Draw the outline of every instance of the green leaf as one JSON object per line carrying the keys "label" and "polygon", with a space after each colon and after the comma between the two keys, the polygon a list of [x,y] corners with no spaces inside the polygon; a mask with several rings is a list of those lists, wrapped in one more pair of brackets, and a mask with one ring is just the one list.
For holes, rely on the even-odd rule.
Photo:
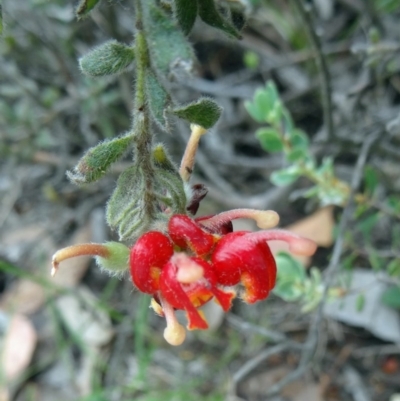
{"label": "green leaf", "polygon": [[195,22],[197,16],[198,10],[198,5],[197,0],[174,0],[174,15],[183,31],[186,35],[189,34]]}
{"label": "green leaf", "polygon": [[150,58],[152,66],[157,73],[164,77],[168,77],[169,72],[176,64],[181,63],[192,64],[194,57],[193,51],[184,34],[171,17],[158,7],[156,0],[135,0],[141,1],[143,9],[143,22],[146,33],[146,39],[150,54]]}
{"label": "green leaf", "polygon": [[270,179],[272,183],[278,186],[282,186],[289,185],[296,181],[300,176],[300,172],[297,166],[290,166],[288,168],[276,171],[271,174]]}
{"label": "green leaf", "polygon": [[295,286],[293,282],[280,282],[278,281],[274,289],[273,288],[273,293],[283,299],[284,301],[289,302],[293,302],[298,300],[301,299],[302,295],[303,295],[302,288],[296,285]]}
{"label": "green leaf", "polygon": [[113,40],[111,40],[93,49],[79,60],[79,64],[82,71],[85,75],[96,77],[120,73],[126,69],[134,60],[134,49],[131,47]]}
{"label": "green leaf", "polygon": [[252,51],[247,51],[244,53],[243,60],[243,61],[246,67],[250,69],[257,69],[260,63],[260,58],[258,54],[256,52]]}
{"label": "green leaf", "polygon": [[319,186],[313,186],[304,192],[303,197],[307,198],[311,198],[318,195],[319,191]]}
{"label": "green leaf", "polygon": [[103,142],[89,149],[81,159],[76,167],[75,167],[73,172],[67,172],[68,178],[74,182],[80,184],[84,184],[96,181],[105,175],[110,166],[117,160],[122,157],[132,142],[132,135],[128,133],[128,135]]}
{"label": "green leaf", "polygon": [[256,91],[254,97],[254,101],[258,108],[260,110],[263,112],[264,118],[271,112],[274,106],[275,102],[273,94],[268,86],[266,88],[258,89]]}
{"label": "green leaf", "polygon": [[282,281],[292,282],[299,281],[301,282],[306,279],[306,274],[304,266],[300,262],[294,258],[289,254],[285,252],[280,252],[275,258],[277,266],[277,271],[278,279]]}
{"label": "green leaf", "polygon": [[88,15],[88,13],[101,1],[99,0],[81,0],[77,7],[76,11],[76,15],[79,19]]}
{"label": "green leaf", "polygon": [[282,116],[288,119],[287,123],[291,124],[290,116],[286,110],[282,106],[275,84],[270,80],[265,87],[257,89],[254,95],[253,102],[247,101],[245,103],[245,107],[251,116],[258,122],[279,123]]}
{"label": "green leaf", "polygon": [[364,178],[365,190],[368,195],[372,197],[378,185],[379,181],[379,179],[376,170],[370,166],[366,166],[364,173]]}
{"label": "green leaf", "polygon": [[387,271],[390,276],[395,277],[400,277],[400,259],[395,259],[391,260],[387,267]]}
{"label": "green leaf", "polygon": [[108,224],[111,228],[117,231],[121,240],[125,240],[137,237],[147,230],[150,224],[150,220],[147,212],[150,205],[145,205],[146,182],[144,174],[141,168],[135,164],[124,171],[120,176],[117,182],[117,185],[107,205],[106,216]]}
{"label": "green leaf", "polygon": [[321,165],[318,169],[317,172],[319,176],[323,177],[323,176],[327,177],[331,177],[334,175],[333,158],[331,157],[324,157]]}
{"label": "green leaf", "polygon": [[371,234],[372,231],[378,222],[380,217],[379,212],[377,212],[371,214],[360,221],[357,226],[361,233],[368,239],[370,238]]}
{"label": "green leaf", "polygon": [[260,142],[263,149],[269,152],[277,152],[282,151],[284,146],[283,143],[283,139],[279,132],[272,128],[261,128],[256,131],[256,136]]}
{"label": "green leaf", "polygon": [[202,98],[197,101],[189,104],[185,106],[173,109],[172,112],[175,115],[190,122],[201,126],[207,129],[211,128],[218,120],[222,112],[222,108],[218,104],[212,100],[207,98]]}
{"label": "green leaf", "polygon": [[146,93],[150,110],[151,113],[155,121],[159,126],[159,127],[168,132],[169,132],[169,128],[168,119],[166,114],[166,110],[168,106],[171,102],[170,97],[160,82],[154,74],[150,71],[148,71],[145,77],[146,81]]}
{"label": "green leaf", "polygon": [[309,142],[309,140],[306,134],[302,131],[298,129],[294,129],[291,133],[290,137],[290,141],[293,148],[297,150],[298,149],[305,151],[308,150]]}
{"label": "green leaf", "polygon": [[264,111],[258,107],[258,105],[254,102],[249,101],[245,101],[244,105],[246,109],[251,116],[254,120],[260,123],[264,123],[266,122],[265,115]]}
{"label": "green leaf", "polygon": [[213,0],[199,0],[198,5],[198,13],[201,19],[207,24],[213,27],[221,30],[233,37],[238,39],[242,37],[234,26],[219,13],[215,4]]}
{"label": "green leaf", "polygon": [[165,147],[161,144],[157,144],[153,149],[152,153],[154,165],[156,168],[156,188],[163,188],[166,190],[162,195],[162,200],[160,196],[160,201],[165,203],[165,195],[170,198],[168,203],[174,213],[186,213],[186,207],[187,201],[185,189],[183,181],[176,166],[171,162],[170,158],[167,154]]}
{"label": "green leaf", "polygon": [[400,287],[395,286],[388,289],[384,292],[381,299],[384,304],[388,306],[393,308],[400,309]]}
{"label": "green leaf", "polygon": [[361,293],[357,295],[356,302],[356,309],[359,313],[360,312],[364,309],[365,303],[365,294]]}
{"label": "green leaf", "polygon": [[286,155],[287,160],[292,163],[301,161],[305,159],[306,155],[306,154],[305,150],[301,149],[294,149],[290,151],[286,154]]}

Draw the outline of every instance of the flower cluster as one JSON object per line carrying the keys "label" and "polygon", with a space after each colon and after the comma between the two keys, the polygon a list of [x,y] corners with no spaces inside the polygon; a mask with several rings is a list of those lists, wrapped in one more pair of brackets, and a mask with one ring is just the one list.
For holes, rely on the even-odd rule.
{"label": "flower cluster", "polygon": [[[239,294],[244,301],[251,304],[266,298],[274,286],[276,278],[276,264],[267,241],[279,240],[288,242],[291,251],[296,254],[310,255],[315,252],[316,246],[314,242],[284,230],[272,229],[279,221],[278,215],[272,211],[260,211],[248,209],[236,209],[216,215],[194,219],[186,215],[174,215],[170,218],[166,231],[149,231],[139,238],[130,250],[120,243],[94,244],[84,244],[62,249],[53,256],[53,275],[61,261],[70,257],[86,254],[96,255],[100,265],[109,270],[124,270],[129,256],[129,268],[133,283],[138,290],[153,296],[152,307],[160,315],[165,316],[167,324],[164,334],[165,339],[172,345],[179,345],[185,340],[185,329],[176,319],[175,310],[184,310],[187,315],[189,330],[200,329],[207,329],[208,325],[203,314],[198,308],[213,299],[220,304],[224,311],[228,311],[236,294],[236,287],[240,284],[243,289]],[[232,231],[232,220],[237,218],[253,218],[263,230],[256,232]]]}
{"label": "flower cluster", "polygon": [[243,286],[241,297],[244,301],[251,304],[266,298],[274,286],[276,278],[276,263],[267,242],[269,240],[282,240],[288,242],[292,251],[302,254],[312,254],[315,250],[315,245],[312,241],[302,238],[283,230],[267,230],[256,232],[241,231],[233,232],[231,219],[241,217],[252,217],[257,219],[259,226],[268,227],[275,226],[279,219],[274,211],[259,211],[244,209],[239,209],[213,216],[193,219],[185,215],[173,215],[169,221],[167,232],[151,231],[143,235],[130,250],[130,270],[133,282],[140,291],[153,295],[153,307],[157,313],[165,316],[168,325],[163,335],[168,342],[174,345],[180,345],[185,337],[185,330],[176,320],[174,309],[184,310],[187,314],[189,330],[198,329],[207,329],[208,325],[199,308],[213,298],[220,304],[224,311],[228,311],[236,294],[233,288],[239,284]]}

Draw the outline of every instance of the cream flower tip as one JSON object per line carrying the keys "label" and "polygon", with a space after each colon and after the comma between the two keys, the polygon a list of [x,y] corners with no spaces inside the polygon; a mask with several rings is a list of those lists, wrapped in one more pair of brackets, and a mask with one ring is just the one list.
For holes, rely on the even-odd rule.
{"label": "cream flower tip", "polygon": [[167,326],[164,331],[164,337],[167,342],[171,345],[176,346],[181,345],[184,341],[186,337],[186,331],[184,327],[178,323],[175,323],[175,324],[171,326]]}
{"label": "cream flower tip", "polygon": [[152,298],[150,304],[150,308],[152,308],[156,314],[160,316],[164,316],[164,314],[163,310],[161,306],[158,302],[156,302],[154,298]]}
{"label": "cream flower tip", "polygon": [[290,243],[289,248],[290,251],[295,254],[301,256],[311,256],[316,252],[317,248],[317,244],[313,241],[309,239],[303,238],[299,238],[294,241]]}
{"label": "cream flower tip", "polygon": [[51,277],[54,277],[56,275],[57,271],[57,266],[53,264],[51,271]]}
{"label": "cream flower tip", "polygon": [[256,222],[258,227],[262,229],[267,229],[275,227],[279,222],[280,218],[277,212],[270,210],[266,210],[268,211],[254,211],[254,215],[253,217]]}
{"label": "cream flower tip", "polygon": [[202,266],[191,260],[188,256],[183,253],[178,253],[173,256],[172,261],[178,268],[176,276],[177,280],[181,283],[185,284],[189,284],[197,281],[203,278],[204,274],[204,270]]}

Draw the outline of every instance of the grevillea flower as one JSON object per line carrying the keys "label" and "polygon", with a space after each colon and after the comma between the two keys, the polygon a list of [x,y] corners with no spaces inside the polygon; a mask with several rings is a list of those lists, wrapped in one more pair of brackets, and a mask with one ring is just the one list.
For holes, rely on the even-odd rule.
{"label": "grevillea flower", "polygon": [[265,299],[273,288],[276,280],[276,263],[267,242],[269,240],[282,240],[288,242],[292,252],[307,255],[313,254],[316,248],[314,242],[283,230],[265,230],[257,232],[240,231],[232,233],[231,220],[237,218],[250,217],[255,219],[262,228],[270,228],[278,224],[278,215],[272,211],[259,211],[244,209],[237,209],[207,218],[193,219],[185,215],[175,215],[170,218],[166,232],[151,231],[143,235],[130,250],[130,270],[133,282],[140,291],[154,295],[153,308],[167,319],[167,326],[164,335],[168,342],[175,345],[182,343],[185,337],[184,328],[177,322],[174,310],[179,309],[186,311],[188,322],[188,329],[206,329],[208,325],[202,313],[197,309],[212,299],[220,304],[224,311],[228,311],[236,294],[235,287],[240,284],[243,288],[240,295],[245,302],[252,303]]}
{"label": "grevillea flower", "polygon": [[[168,218],[156,225],[157,230],[151,230],[140,236],[130,248],[120,243],[114,242],[103,244],[82,244],[62,249],[53,256],[53,275],[61,261],[74,256],[87,255],[94,255],[101,267],[111,271],[120,271],[129,270],[133,285],[141,292],[152,295],[152,306],[155,312],[166,318],[165,338],[171,345],[179,345],[184,341],[186,332],[175,316],[175,310],[182,310],[186,312],[189,330],[209,328],[205,317],[199,308],[213,299],[226,311],[230,309],[233,300],[237,295],[250,304],[266,299],[276,282],[276,264],[267,241],[277,240],[286,241],[292,253],[300,255],[312,255],[316,249],[316,244],[312,241],[298,236],[285,230],[273,229],[279,222],[279,215],[273,211],[262,211],[250,209],[237,209],[210,216],[195,218],[191,215],[197,211],[199,201],[205,196],[204,187],[198,186],[193,193],[187,207],[188,214],[176,214],[168,215],[168,209],[164,213]],[[233,231],[232,219],[249,218],[255,220],[261,230],[256,232],[242,231]],[[192,165],[183,164],[182,181],[188,182]],[[193,150],[186,150],[185,157],[193,162]],[[192,146],[197,146],[197,142],[192,140]]]}

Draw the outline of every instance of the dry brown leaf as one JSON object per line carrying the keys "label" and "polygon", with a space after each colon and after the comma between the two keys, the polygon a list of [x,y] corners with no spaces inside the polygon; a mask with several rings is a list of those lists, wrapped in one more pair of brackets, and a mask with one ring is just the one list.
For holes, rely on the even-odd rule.
{"label": "dry brown leaf", "polygon": [[[43,305],[46,299],[46,290],[43,286],[28,279],[20,279],[13,286],[5,291],[0,298],[0,308],[8,312],[16,313],[31,314],[37,312]],[[51,282],[62,287],[73,287],[78,284],[86,272],[89,266],[91,257],[81,257],[68,260],[63,262],[56,276]],[[45,231],[41,228],[37,226],[28,227],[26,234],[19,230],[14,232],[7,241],[8,245],[16,244],[20,241],[32,241],[40,235],[44,235]],[[91,233],[90,226],[86,225],[77,231],[70,241],[70,245],[91,241]],[[50,264],[52,255],[55,251],[55,245],[46,239],[46,245],[43,245],[43,249],[48,256],[46,256]],[[50,281],[51,265],[48,269]]]}
{"label": "dry brown leaf", "polygon": [[37,334],[32,324],[28,318],[21,314],[15,314],[10,321],[5,337],[3,345],[2,362],[2,371],[7,381],[8,382],[18,377],[27,368],[31,361],[37,342]]}
{"label": "dry brown leaf", "polygon": [[11,288],[6,291],[0,299],[0,309],[14,313],[31,314],[37,312],[44,303],[45,301],[45,291],[42,285],[26,279],[21,279],[14,284]]}
{"label": "dry brown leaf", "polygon": [[[330,247],[333,243],[333,231],[334,227],[333,210],[333,206],[327,206],[317,211],[308,217],[304,218],[289,226],[285,227],[285,229],[294,233],[313,240],[321,247]],[[282,241],[269,241],[270,248],[275,254],[281,251],[288,251],[288,244]],[[306,256],[299,256],[295,255],[296,259],[300,260],[305,266],[309,266],[311,258]]]}
{"label": "dry brown leaf", "polygon": [[4,387],[0,387],[0,401],[9,401],[10,399],[10,395],[8,389]]}
{"label": "dry brown leaf", "polygon": [[327,206],[317,211],[308,217],[300,220],[285,228],[288,230],[297,234],[313,240],[321,247],[330,247],[333,243],[333,231],[335,223],[333,216],[333,206]]}
{"label": "dry brown leaf", "polygon": [[300,387],[298,392],[292,396],[292,401],[323,401],[323,398],[322,398],[320,385],[312,383],[308,383],[303,381],[299,383],[301,387]]}
{"label": "dry brown leaf", "polygon": [[74,294],[65,295],[59,298],[56,302],[62,318],[71,331],[81,338],[81,340],[91,346],[101,346],[105,345],[112,339],[114,332],[109,315],[104,310],[99,308],[97,303],[97,299],[88,288],[81,286],[77,290],[79,297]]}

